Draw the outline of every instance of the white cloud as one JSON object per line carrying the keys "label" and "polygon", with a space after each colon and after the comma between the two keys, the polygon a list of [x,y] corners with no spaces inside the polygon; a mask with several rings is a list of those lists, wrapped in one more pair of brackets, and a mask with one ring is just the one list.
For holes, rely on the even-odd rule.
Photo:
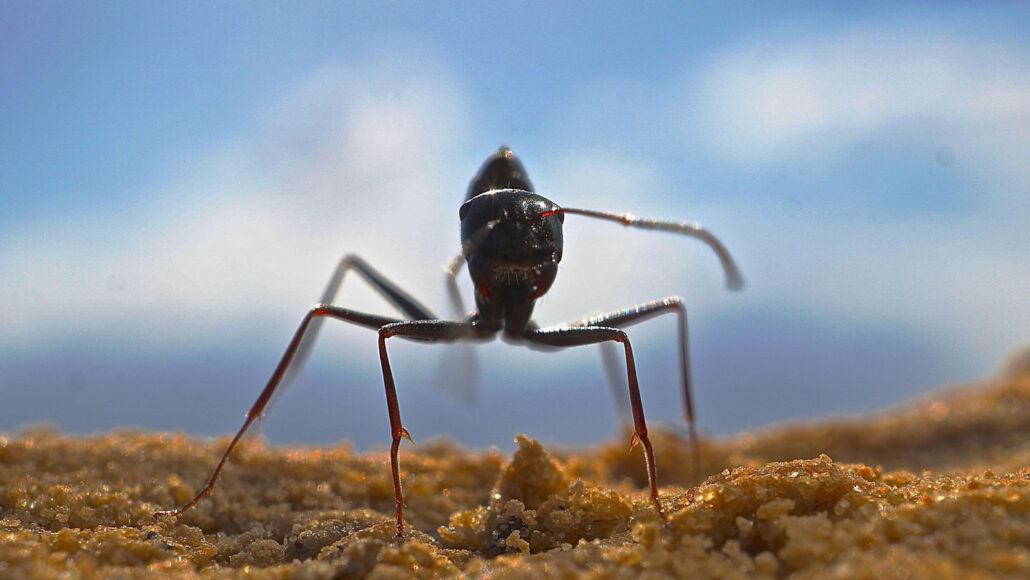
{"label": "white cloud", "polygon": [[1014,344],[1030,339],[1030,316],[1025,301],[1030,284],[1030,195],[1030,61],[1025,48],[932,31],[868,26],[840,33],[831,32],[794,41],[758,42],[740,46],[716,61],[679,93],[686,96],[676,105],[685,139],[701,141],[715,156],[748,172],[784,166],[799,174],[831,170],[854,146],[904,137],[932,151],[942,144],[953,147],[958,157],[955,169],[970,184],[963,194],[978,200],[967,215],[881,215],[878,222],[788,203],[759,196],[731,213],[744,225],[734,234],[753,282],[748,299],[778,309],[795,309],[849,325],[879,322],[903,328],[952,348],[967,360],[993,363]]}
{"label": "white cloud", "polygon": [[1030,58],[1025,48],[940,31],[922,30],[914,23],[909,27],[866,26],[848,31],[809,36],[794,42],[781,39],[743,45],[717,60],[684,89],[677,116],[687,134],[701,138],[717,156],[743,164],[801,164],[826,162],[849,147],[875,137],[914,133],[924,140],[929,132],[941,143],[953,146],[962,162],[982,170],[991,183],[983,195],[1011,204],[1026,198],[1023,194],[1030,181],[1030,108]]}
{"label": "white cloud", "polygon": [[[465,185],[451,178],[450,162],[460,135],[468,134],[462,93],[445,71],[421,64],[417,69],[398,57],[356,67],[333,65],[317,71],[266,112],[255,133],[223,142],[189,163],[198,169],[173,183],[156,184],[133,204],[6,231],[0,244],[0,319],[3,323],[0,344],[5,348],[29,348],[38,344],[85,337],[163,348],[228,337],[255,325],[254,316],[280,317],[286,303],[296,305],[287,324],[294,324],[319,295],[337,259],[347,252],[359,252],[387,272],[409,272],[403,277],[436,290],[441,286],[440,266],[458,246],[456,230],[439,230],[457,219],[455,209]],[[389,311],[379,301],[373,307]]]}

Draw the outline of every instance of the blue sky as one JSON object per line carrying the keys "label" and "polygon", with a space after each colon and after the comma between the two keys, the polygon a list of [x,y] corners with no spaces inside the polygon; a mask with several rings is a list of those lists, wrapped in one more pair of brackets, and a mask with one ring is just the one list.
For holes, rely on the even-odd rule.
{"label": "blue sky", "polygon": [[[741,293],[725,292],[715,257],[694,241],[582,219],[566,219],[566,256],[555,285],[536,310],[541,324],[557,323],[670,295],[683,295],[689,308],[701,431],[721,435],[780,421],[882,409],[941,385],[988,376],[1011,349],[1030,342],[1030,47],[1029,8],[1022,3],[660,3],[608,8],[591,3],[413,4],[136,3],[23,3],[6,5],[0,28],[0,252],[0,431],[46,420],[75,433],[136,426],[213,435],[233,431],[267,379],[306,308],[317,299],[339,256],[357,252],[442,314],[448,313],[440,268],[458,248],[457,206],[482,158],[506,142],[522,157],[540,193],[561,204],[702,222],[723,239],[740,263],[749,286]],[[507,446],[516,432],[568,443],[593,443],[614,433],[615,413],[595,348],[544,355],[498,343],[475,348],[478,401],[473,407],[442,392],[469,375],[462,348],[391,345],[405,423],[416,439],[444,433],[473,446]],[[275,442],[386,444],[388,430],[373,332],[329,323],[303,374],[269,413],[262,432]],[[632,328],[649,421],[677,426],[680,416],[671,319]],[[350,279],[338,303],[388,314],[390,309]]]}

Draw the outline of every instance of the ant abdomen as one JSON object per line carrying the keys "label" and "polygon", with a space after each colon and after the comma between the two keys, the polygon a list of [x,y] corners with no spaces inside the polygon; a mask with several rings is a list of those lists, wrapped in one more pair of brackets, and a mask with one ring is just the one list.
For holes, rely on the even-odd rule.
{"label": "ant abdomen", "polygon": [[497,152],[486,160],[470,183],[466,197],[467,200],[487,191],[503,189],[516,189],[526,191],[535,191],[524,167],[520,161],[506,145],[502,145]]}

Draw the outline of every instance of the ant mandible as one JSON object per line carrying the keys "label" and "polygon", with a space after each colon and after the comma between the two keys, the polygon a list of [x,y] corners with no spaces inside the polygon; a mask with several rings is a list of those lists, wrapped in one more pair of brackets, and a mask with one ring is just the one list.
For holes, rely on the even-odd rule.
{"label": "ant mandible", "polygon": [[[678,342],[684,404],[696,473],[699,455],[691,388],[686,309],[681,298],[671,297],[557,326],[540,328],[530,319],[535,303],[553,284],[563,249],[562,226],[567,213],[619,222],[627,226],[685,234],[702,240],[714,250],[724,267],[728,289],[740,289],[744,282],[729,252],[717,238],[697,224],[640,218],[631,215],[561,207],[536,193],[519,159],[504,145],[486,161],[470,185],[466,199],[460,208],[462,253],[475,288],[476,310],[463,321],[442,320],[358,257],[350,254],[341,260],[319,304],[312,307],[301,322],[271,378],[247,414],[245,422],[228,445],[202,490],[178,509],[155,512],[154,517],[179,515],[196,504],[212,489],[232,450],[272,397],[278,386],[300,371],[325,316],[376,329],[392,438],[390,456],[396,504],[396,536],[403,537],[403,502],[398,455],[401,439],[412,439],[402,424],[394,380],[386,348],[387,338],[396,337],[428,342],[493,339],[500,332],[504,340],[544,349],[616,342],[624,348],[634,432],[630,446],[643,445],[651,498],[660,516],[665,517],[658,494],[654,454],[647,430],[631,345],[623,327],[672,311],[678,315]],[[401,319],[357,311],[330,304],[347,271],[354,269],[379,293],[409,318]],[[452,278],[459,268],[453,265],[449,270]]]}

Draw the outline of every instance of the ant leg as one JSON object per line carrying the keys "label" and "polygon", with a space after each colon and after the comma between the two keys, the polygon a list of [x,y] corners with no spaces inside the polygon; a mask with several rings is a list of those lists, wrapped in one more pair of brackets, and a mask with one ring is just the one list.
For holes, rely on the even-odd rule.
{"label": "ant leg", "polygon": [[[432,312],[397,285],[383,276],[357,255],[349,254],[341,259],[334,271],[319,301],[322,304],[332,304],[343,282],[344,276],[352,268],[380,295],[405,315],[409,319],[417,320],[438,318]],[[319,318],[314,321],[306,336],[297,350],[293,365],[288,370],[283,380],[283,385],[290,385],[304,367],[320,332],[323,320]]]}
{"label": "ant leg", "polygon": [[396,336],[426,341],[452,341],[457,339],[478,336],[477,330],[471,322],[456,322],[440,320],[424,320],[422,321],[401,321],[379,328],[379,351],[383,374],[392,438],[390,456],[396,504],[396,538],[403,538],[403,495],[401,485],[399,465],[399,448],[402,438],[413,442],[408,432],[402,425],[395,383],[386,348],[386,339]]}
{"label": "ant leg", "polygon": [[272,396],[281,383],[305,336],[310,331],[312,322],[326,316],[376,329],[399,321],[393,318],[359,312],[325,304],[318,304],[310,309],[300,324],[269,381],[248,412],[244,423],[226,448],[204,487],[190,500],[177,509],[154,512],[153,517],[177,516],[194,506],[213,489],[214,485],[230,454],[252,423],[261,415]]}
{"label": "ant leg", "polygon": [[[680,297],[670,297],[610,313],[586,318],[569,325],[575,327],[586,327],[597,326],[621,328],[632,325],[669,312],[675,312],[678,317],[678,335],[679,357],[684,408],[692,456],[692,469],[695,477],[700,476],[700,455],[692,390],[692,383],[689,342],[688,317],[686,308]],[[611,357],[610,351],[602,351],[602,356]],[[605,361],[606,369],[611,367],[610,361]]]}
{"label": "ant leg", "polygon": [[448,294],[455,316],[462,316],[466,315],[465,308],[456,279],[464,263],[464,258],[462,254],[457,254],[443,268],[446,274],[446,281]]}
{"label": "ant leg", "polygon": [[638,442],[643,446],[652,500],[660,516],[664,519],[665,514],[658,496],[656,469],[653,448],[648,436],[637,376],[634,357],[628,336],[623,330],[616,328],[584,325],[578,326],[560,327],[527,331],[523,338],[528,341],[539,344],[562,347],[595,344],[609,341],[620,342],[624,347],[630,399],[634,424],[634,433],[631,440],[631,450]]}
{"label": "ant leg", "polygon": [[373,268],[359,256],[353,254],[349,254],[341,259],[320,299],[320,303],[331,304],[335,298],[347,271],[353,268],[382,296],[402,312],[409,320],[426,320],[438,318],[427,308],[398,286]]}
{"label": "ant leg", "polygon": [[[457,397],[470,406],[476,403],[479,389],[478,368],[476,353],[472,346],[467,343],[461,343],[454,354],[460,364],[438,366],[434,382],[439,385],[449,394]],[[457,277],[466,263],[463,255],[459,252],[443,267],[448,296],[453,316],[461,318],[469,316],[464,304],[457,281]]]}
{"label": "ant leg", "polygon": [[629,427],[630,410],[628,396],[623,388],[618,348],[612,343],[606,342],[599,345],[603,368],[615,407],[620,427],[620,433],[626,431]]}

